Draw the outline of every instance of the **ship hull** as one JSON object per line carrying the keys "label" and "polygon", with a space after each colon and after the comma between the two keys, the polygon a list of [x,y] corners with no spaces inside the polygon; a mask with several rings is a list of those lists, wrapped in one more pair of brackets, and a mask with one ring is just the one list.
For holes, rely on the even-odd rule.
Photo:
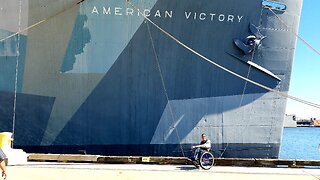
{"label": "ship hull", "polygon": [[[172,155],[179,156],[188,154],[191,145],[199,142],[201,133],[206,133],[210,139],[216,156],[231,157],[264,157],[277,158],[281,140],[286,99],[237,77],[216,66],[177,43],[182,42],[204,56],[238,74],[276,90],[284,92],[288,91],[296,38],[289,28],[297,33],[302,1],[280,1],[286,6],[286,10],[276,12],[290,27],[285,26],[270,10],[262,6],[262,1],[219,0],[214,2],[206,0],[197,1],[187,0],[183,2],[170,0],[138,1],[104,1],[96,0],[79,2],[73,0],[52,2],[33,0],[25,1],[20,5],[20,1],[16,0],[1,8],[21,7],[21,12],[12,13],[2,12],[5,16],[18,19],[1,25],[1,38],[25,28],[45,19],[42,23],[2,42],[1,64],[10,68],[2,73],[0,96],[4,101],[0,101],[1,113],[1,131],[14,131],[14,146],[33,152],[77,153],[83,151],[92,154],[117,155]],[[249,35],[256,35],[257,43],[251,52],[246,52],[234,43],[236,39],[250,48]],[[176,38],[172,39],[151,23],[144,19],[143,15]],[[255,27],[259,33],[253,31],[250,27]]]}

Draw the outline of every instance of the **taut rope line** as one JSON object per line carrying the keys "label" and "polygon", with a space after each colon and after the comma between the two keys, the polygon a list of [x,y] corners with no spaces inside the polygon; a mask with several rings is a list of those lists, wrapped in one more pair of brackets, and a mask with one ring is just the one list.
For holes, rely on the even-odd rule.
{"label": "taut rope line", "polygon": [[175,126],[175,119],[172,108],[167,91],[167,89],[165,85],[163,74],[161,68],[154,44],[154,41],[152,37],[148,21],[147,24],[147,26],[149,35],[151,40],[151,43],[155,57],[155,62],[156,60],[158,70],[160,75],[162,86],[164,90],[166,98],[170,113],[172,119],[173,127],[173,128],[176,133],[176,135],[178,139],[181,151],[183,156],[185,157],[184,151],[182,145],[181,146],[181,141],[177,128]]}
{"label": "taut rope line", "polygon": [[[12,138],[14,138],[15,131],[16,113],[17,101],[17,97],[18,79],[19,67],[20,49],[20,33],[17,34],[16,57],[16,63],[15,74],[14,91],[14,96],[13,109],[12,126]],[[19,9],[18,26],[18,31],[19,33],[21,29],[21,25],[22,5],[22,0],[20,0],[19,3]],[[13,146],[13,142],[11,145]]]}
{"label": "taut rope line", "polygon": [[313,51],[317,54],[320,55],[320,51],[319,51],[315,48],[309,43],[296,33],[292,30],[293,29],[288,26],[290,25],[288,25],[273,11],[270,7],[266,6],[264,7],[268,9],[277,17],[277,18],[281,23],[285,25],[288,30],[292,33],[299,39],[307,46]]}
{"label": "taut rope line", "polygon": [[[132,3],[127,0],[127,3],[131,5],[134,8],[148,21],[156,27],[165,34],[182,46],[193,53],[198,56],[221,69],[222,69],[238,77],[255,85],[265,89],[273,92],[279,95],[293,100],[313,107],[320,109],[320,105],[309,101],[286,94],[268,87],[249,79],[242,76],[218,64],[214,62],[208,58],[194,50],[180,41],[176,38],[160,27],[143,14],[140,10],[135,7]],[[8,39],[28,30],[39,25],[56,16],[80,4],[86,0],[82,0],[77,3],[73,5],[54,15],[44,19],[13,34],[2,39],[0,39],[0,43]],[[318,51],[314,48],[308,43],[306,41],[296,34],[295,35],[304,42],[320,56],[320,52]],[[270,11],[274,14],[281,20],[271,9]]]}
{"label": "taut rope line", "polygon": [[152,24],[163,33],[169,37],[177,43],[186,49],[198,56],[204,60],[221,69],[239,78],[249,82],[255,85],[275,93],[279,95],[293,100],[310,106],[320,109],[320,105],[315,103],[292,96],[282,92],[278,91],[266,86],[247,78],[240,75],[216,63],[198,52],[185,44],[166,31],[160,27],[155,23],[151,20],[143,13],[130,2],[128,1],[129,4],[134,8],[148,21]]}

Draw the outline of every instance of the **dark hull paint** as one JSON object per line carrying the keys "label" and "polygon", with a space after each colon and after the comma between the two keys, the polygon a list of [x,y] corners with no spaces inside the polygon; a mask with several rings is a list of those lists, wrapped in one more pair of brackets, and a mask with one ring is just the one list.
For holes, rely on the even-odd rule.
{"label": "dark hull paint", "polygon": [[[198,136],[203,132],[207,133],[213,144],[216,157],[226,148],[223,157],[277,157],[282,133],[283,118],[286,100],[215,67],[179,45],[137,14],[125,15],[133,8],[125,1],[110,1],[92,0],[63,12],[20,36],[18,80],[14,146],[23,148],[29,152],[74,153],[84,150],[91,154],[116,155],[181,155],[180,143],[185,153],[189,151],[190,145],[198,143]],[[208,0],[187,0],[183,1],[173,0],[149,1],[131,1],[138,7],[150,9],[150,19],[195,50],[219,64],[241,75],[274,89],[287,93],[289,86],[291,69],[296,41],[296,36],[283,26],[273,14],[261,6],[261,0],[218,0],[213,2]],[[13,112],[16,54],[12,54],[17,39],[7,39],[0,47],[0,67],[11,66],[5,71],[1,69],[0,86],[0,131],[11,131],[13,127],[12,116]],[[45,17],[51,16],[77,2],[73,0],[54,3],[48,1],[30,0],[23,4],[23,13],[29,18],[22,23],[31,25]],[[254,24],[266,38],[253,54],[246,55],[233,43],[234,39],[243,39],[252,34],[249,29],[249,24]],[[297,33],[301,6],[301,0],[291,1],[280,1],[287,5],[287,11],[278,13]],[[1,27],[6,29],[0,32],[1,37],[9,32],[13,33],[17,25],[6,21]],[[280,78],[281,82],[262,70],[248,65],[249,60],[270,71]],[[111,14],[103,14],[103,7],[111,7]],[[166,17],[164,12],[173,10],[173,18]],[[206,13],[207,19],[201,20],[201,13]],[[189,12],[195,13],[199,16],[191,16],[187,17]],[[217,14],[216,18],[210,18],[209,13]],[[157,11],[162,12],[161,18],[156,16]],[[14,7],[19,1],[10,1]],[[96,6],[98,13],[93,12]]]}

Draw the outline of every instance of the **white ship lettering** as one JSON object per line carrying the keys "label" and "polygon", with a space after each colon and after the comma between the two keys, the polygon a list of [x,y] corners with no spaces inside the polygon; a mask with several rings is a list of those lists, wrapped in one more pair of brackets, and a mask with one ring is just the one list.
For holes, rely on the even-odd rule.
{"label": "white ship lettering", "polygon": [[[101,15],[130,16],[143,16],[140,14],[144,14],[142,15],[147,17],[162,18],[167,18],[171,19],[175,15],[173,10],[152,10],[148,9],[140,10],[138,9],[136,10],[132,8],[114,7],[104,7],[106,6],[100,7],[94,6],[92,9],[91,14]],[[220,22],[241,23],[243,19],[243,15],[238,15],[222,13],[218,13],[198,12],[185,11],[184,14],[185,19],[190,20],[194,20],[218,22]],[[183,16],[183,13],[178,16]]]}
{"label": "white ship lettering", "polygon": [[225,14],[218,14],[218,15],[214,13],[208,13],[200,12],[202,13],[192,12],[185,12],[185,18],[189,20],[202,20],[200,21],[208,20],[212,21],[227,22],[236,22],[240,23],[242,20],[243,16],[238,15],[234,15],[230,14],[229,15]]}
{"label": "white ship lettering", "polygon": [[112,15],[121,16],[125,15],[127,16],[131,15],[132,16],[136,15],[137,16],[141,16],[141,12],[144,16],[149,17],[151,16],[159,18],[172,18],[173,16],[173,11],[166,10],[162,11],[161,10],[157,10],[152,13],[153,12],[149,9],[139,10],[139,9],[135,11],[133,8],[112,7],[103,7],[98,9],[95,5],[92,9],[91,14],[95,14],[97,15],[101,14],[106,15]]}

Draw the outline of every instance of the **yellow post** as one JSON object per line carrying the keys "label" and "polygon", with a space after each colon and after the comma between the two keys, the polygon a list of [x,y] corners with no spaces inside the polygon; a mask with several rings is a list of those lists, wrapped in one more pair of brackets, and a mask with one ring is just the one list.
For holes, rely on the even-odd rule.
{"label": "yellow post", "polygon": [[13,139],[12,138],[12,133],[10,132],[1,132],[0,135],[0,148],[3,149],[7,148],[11,148],[11,143]]}

